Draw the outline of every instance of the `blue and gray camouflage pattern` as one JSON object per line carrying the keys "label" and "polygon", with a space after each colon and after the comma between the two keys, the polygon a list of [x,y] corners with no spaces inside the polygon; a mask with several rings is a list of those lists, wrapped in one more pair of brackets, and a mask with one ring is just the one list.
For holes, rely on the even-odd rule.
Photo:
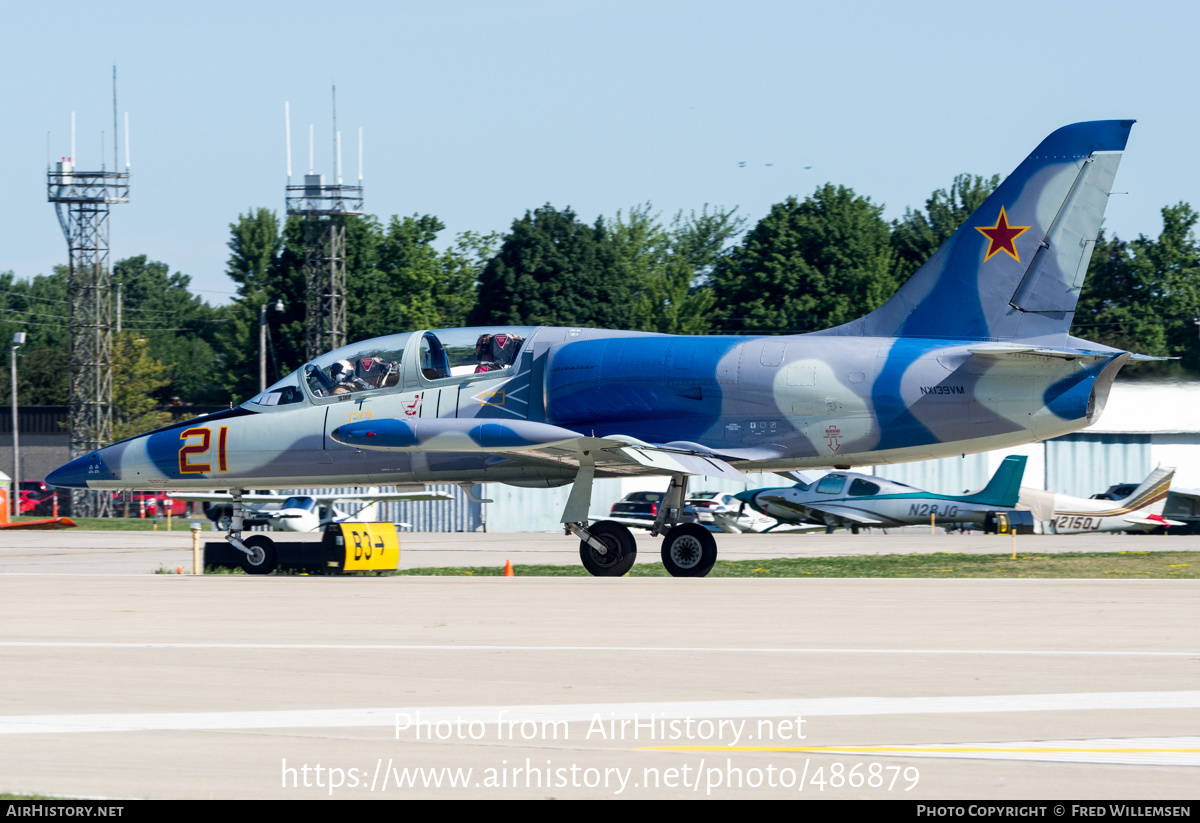
{"label": "blue and gray camouflage pattern", "polygon": [[507,327],[421,331],[364,341],[324,355],[236,409],[179,423],[102,448],[60,467],[46,479],[55,486],[101,489],[264,489],[322,486],[500,482],[523,486],[560,486],[581,477],[633,474],[741,476],[739,472],[879,465],[1011,447],[1076,431],[1098,419],[1116,373],[1132,354],[1074,338],[1068,331],[1119,159],[1133,120],[1078,123],[1051,133],[887,304],[856,321],[818,333],[772,337],[688,337],[583,328]]}

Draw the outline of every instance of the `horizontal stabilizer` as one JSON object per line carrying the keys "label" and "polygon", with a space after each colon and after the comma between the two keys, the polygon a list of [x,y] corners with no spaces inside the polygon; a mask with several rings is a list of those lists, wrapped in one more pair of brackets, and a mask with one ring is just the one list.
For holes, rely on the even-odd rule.
{"label": "horizontal stabilizer", "polygon": [[1098,360],[1109,359],[1122,353],[1117,351],[1103,351],[1067,348],[994,344],[984,344],[970,347],[968,351],[973,355],[997,359],[1035,356],[1047,358],[1068,360],[1085,359]]}
{"label": "horizontal stabilizer", "polygon": [[1158,527],[1185,526],[1184,522],[1169,520],[1161,516],[1150,515],[1145,517],[1137,516],[1128,516],[1122,519],[1128,522],[1143,525]]}

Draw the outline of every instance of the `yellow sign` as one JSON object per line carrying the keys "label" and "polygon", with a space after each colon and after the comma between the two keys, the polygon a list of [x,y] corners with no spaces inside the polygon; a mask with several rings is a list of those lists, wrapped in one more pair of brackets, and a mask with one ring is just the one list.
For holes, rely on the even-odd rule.
{"label": "yellow sign", "polygon": [[360,571],[393,570],[398,568],[400,547],[395,525],[390,522],[371,523],[353,522],[339,523],[344,540],[345,558],[343,572]]}

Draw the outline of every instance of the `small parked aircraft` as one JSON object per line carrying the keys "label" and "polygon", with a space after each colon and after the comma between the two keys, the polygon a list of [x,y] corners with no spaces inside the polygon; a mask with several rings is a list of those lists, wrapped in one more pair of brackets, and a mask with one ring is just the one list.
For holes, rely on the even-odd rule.
{"label": "small parked aircraft", "polygon": [[1021,492],[1018,508],[1033,511],[1035,521],[1052,522],[1052,533],[1063,534],[1089,533],[1100,531],[1146,531],[1162,527],[1187,525],[1181,522],[1164,519],[1163,513],[1175,468],[1159,466],[1145,480],[1122,499],[1079,498],[1057,493],[1024,488]]}
{"label": "small parked aircraft", "polygon": [[[377,489],[369,489],[366,493],[350,494],[299,495],[271,493],[257,493],[249,495],[244,499],[244,505],[254,505],[256,510],[244,517],[244,525],[269,524],[274,531],[310,532],[319,530],[329,523],[352,522],[372,522],[378,519],[378,503],[392,501],[452,500],[453,496],[444,492],[382,492]],[[167,494],[169,498],[205,503],[205,511],[219,528],[226,530],[231,526],[233,495],[226,492],[179,492]],[[338,503],[361,504],[351,512],[338,508]],[[257,508],[261,504],[279,503],[278,508],[270,509]]]}
{"label": "small parked aircraft", "polygon": [[908,485],[876,476],[849,472],[832,472],[811,483],[799,482],[791,487],[749,490],[733,495],[762,514],[775,518],[781,522],[822,524],[830,534],[837,528],[848,528],[856,534],[862,526],[894,527],[931,523],[944,526],[982,526],[987,512],[1013,509],[1016,505],[1027,458],[1023,456],[1007,456],[987,485],[979,491],[962,495],[942,495],[916,489]]}

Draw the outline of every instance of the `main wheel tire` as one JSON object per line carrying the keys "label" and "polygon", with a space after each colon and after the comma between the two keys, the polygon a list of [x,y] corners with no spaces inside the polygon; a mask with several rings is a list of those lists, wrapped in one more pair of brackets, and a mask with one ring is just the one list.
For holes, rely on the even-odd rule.
{"label": "main wheel tire", "polygon": [[681,524],[670,530],[664,539],[661,551],[663,565],[673,577],[703,577],[710,572],[717,559],[717,549],[715,539],[707,529],[697,524]]}
{"label": "main wheel tire", "polygon": [[247,574],[264,575],[268,574],[276,569],[278,562],[277,553],[272,540],[264,535],[256,534],[245,539],[242,544],[253,553],[249,555],[242,554],[240,558],[240,566]]}
{"label": "main wheel tire", "polygon": [[580,556],[582,564],[589,573],[595,576],[624,576],[632,567],[636,559],[636,542],[631,531],[624,525],[611,521],[600,521],[591,526],[588,530],[591,535],[605,545],[607,553],[602,555],[585,541],[580,541]]}

